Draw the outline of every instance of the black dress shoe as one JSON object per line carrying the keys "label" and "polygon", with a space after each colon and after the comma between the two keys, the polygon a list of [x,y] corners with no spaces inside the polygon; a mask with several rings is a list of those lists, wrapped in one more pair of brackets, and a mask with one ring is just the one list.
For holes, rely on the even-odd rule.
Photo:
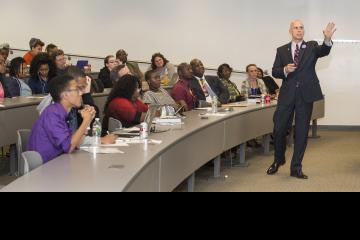
{"label": "black dress shoe", "polygon": [[285,160],[284,162],[278,163],[276,162],[271,165],[267,172],[268,175],[273,175],[277,173],[280,167],[286,164]]}
{"label": "black dress shoe", "polygon": [[291,177],[292,177],[305,180],[306,180],[310,178],[301,171],[303,170],[300,170],[296,171],[292,171],[291,173]]}

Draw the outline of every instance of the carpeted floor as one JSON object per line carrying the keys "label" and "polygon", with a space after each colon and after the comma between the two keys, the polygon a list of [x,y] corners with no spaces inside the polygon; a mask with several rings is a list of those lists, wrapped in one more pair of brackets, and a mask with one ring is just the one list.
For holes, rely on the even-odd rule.
{"label": "carpeted floor", "polygon": [[[360,132],[342,131],[320,131],[321,138],[317,139],[310,139],[308,149],[304,161],[304,173],[310,176],[310,180],[299,180],[290,177],[290,163],[292,155],[292,148],[288,148],[286,166],[282,167],[277,175],[273,176],[267,176],[266,171],[273,161],[273,156],[265,156],[260,153],[248,153],[247,158],[250,166],[246,168],[229,168],[229,165],[224,164],[222,172],[223,176],[221,179],[212,179],[212,168],[205,167],[197,172],[196,177],[196,186],[195,191],[200,192],[330,192],[360,192]],[[184,184],[177,189],[183,191],[187,188]]]}

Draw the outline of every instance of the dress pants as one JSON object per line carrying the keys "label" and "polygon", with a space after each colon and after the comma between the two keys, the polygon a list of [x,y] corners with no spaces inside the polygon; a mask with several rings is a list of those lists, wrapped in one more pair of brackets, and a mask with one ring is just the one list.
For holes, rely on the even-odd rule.
{"label": "dress pants", "polygon": [[280,164],[286,161],[285,156],[287,146],[286,139],[289,128],[292,124],[294,120],[294,114],[295,116],[295,141],[294,154],[292,160],[291,167],[291,171],[295,171],[302,170],[302,163],[305,153],[307,147],[308,139],[308,135],[313,108],[313,103],[309,103],[305,102],[302,96],[301,92],[299,88],[297,88],[293,100],[290,104],[279,103],[276,111],[274,117],[274,138],[275,158],[275,162]]}

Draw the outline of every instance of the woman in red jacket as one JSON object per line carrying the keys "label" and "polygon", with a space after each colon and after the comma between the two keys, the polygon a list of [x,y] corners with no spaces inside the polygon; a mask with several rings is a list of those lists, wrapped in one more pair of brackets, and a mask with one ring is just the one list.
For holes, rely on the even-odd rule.
{"label": "woman in red jacket", "polygon": [[125,75],[116,83],[110,94],[105,107],[105,116],[103,126],[104,130],[107,131],[108,121],[110,117],[114,118],[120,121],[125,128],[129,128],[144,122],[146,114],[148,110],[148,106],[140,100],[141,92],[141,85],[139,80],[137,77],[129,75]]}

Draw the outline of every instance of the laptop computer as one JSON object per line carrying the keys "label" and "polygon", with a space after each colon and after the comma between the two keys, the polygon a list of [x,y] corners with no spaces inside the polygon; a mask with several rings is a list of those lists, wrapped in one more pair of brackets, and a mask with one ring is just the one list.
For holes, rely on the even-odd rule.
{"label": "laptop computer", "polygon": [[[162,106],[156,105],[150,105],[147,113],[145,117],[145,118],[144,122],[148,124],[149,134],[150,135],[151,133],[153,121],[156,116],[157,110]],[[138,125],[134,127],[129,129],[122,129],[115,132],[113,134],[119,135],[121,137],[136,137],[140,136],[140,125]]]}

